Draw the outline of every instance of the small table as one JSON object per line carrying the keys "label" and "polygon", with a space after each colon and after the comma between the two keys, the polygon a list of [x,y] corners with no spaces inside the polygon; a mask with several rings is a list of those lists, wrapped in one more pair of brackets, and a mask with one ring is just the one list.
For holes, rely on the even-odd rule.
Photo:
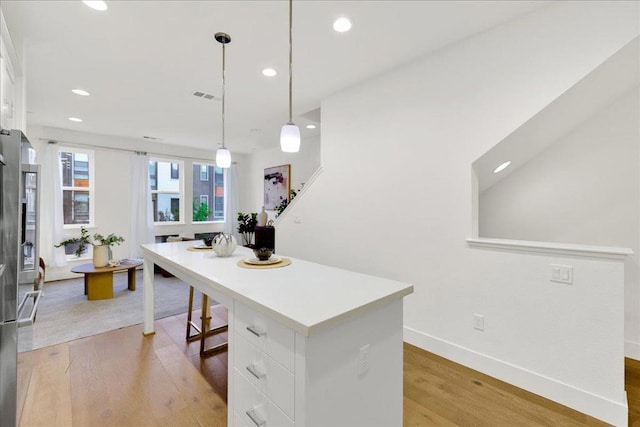
{"label": "small table", "polygon": [[96,300],[113,298],[113,272],[127,270],[128,276],[128,290],[135,291],[136,287],[135,268],[143,264],[141,259],[125,259],[121,261],[119,266],[111,267],[107,266],[97,268],[91,263],[79,265],[72,268],[71,272],[84,274],[84,293],[88,296],[88,300]]}

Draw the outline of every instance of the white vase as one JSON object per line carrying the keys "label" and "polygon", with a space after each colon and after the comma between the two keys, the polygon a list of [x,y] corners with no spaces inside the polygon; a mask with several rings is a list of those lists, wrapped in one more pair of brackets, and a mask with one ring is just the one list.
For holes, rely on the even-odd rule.
{"label": "white vase", "polygon": [[262,210],[258,215],[257,218],[257,225],[261,227],[265,227],[267,225],[268,215],[265,210],[265,208],[263,205]]}
{"label": "white vase", "polygon": [[220,257],[227,257],[233,254],[237,246],[236,238],[232,235],[224,233],[220,233],[213,238],[212,244],[212,248],[216,255]]}
{"label": "white vase", "polygon": [[93,245],[93,263],[95,268],[103,267],[107,266],[109,261],[109,245]]}

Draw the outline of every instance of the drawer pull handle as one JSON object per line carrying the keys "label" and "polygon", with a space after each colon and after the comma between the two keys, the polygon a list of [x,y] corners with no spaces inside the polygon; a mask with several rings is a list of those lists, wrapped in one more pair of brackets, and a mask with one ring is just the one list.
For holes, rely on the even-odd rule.
{"label": "drawer pull handle", "polygon": [[266,333],[266,332],[260,330],[254,326],[247,326],[246,329],[253,334],[258,337],[260,337],[267,334]]}
{"label": "drawer pull handle", "polygon": [[253,409],[246,411],[246,415],[255,423],[255,425],[259,427],[266,426],[266,420],[263,420],[259,418],[254,409]]}
{"label": "drawer pull handle", "polygon": [[259,372],[255,365],[251,365],[246,367],[247,371],[249,371],[256,379],[260,379],[266,376],[266,373],[263,373]]}

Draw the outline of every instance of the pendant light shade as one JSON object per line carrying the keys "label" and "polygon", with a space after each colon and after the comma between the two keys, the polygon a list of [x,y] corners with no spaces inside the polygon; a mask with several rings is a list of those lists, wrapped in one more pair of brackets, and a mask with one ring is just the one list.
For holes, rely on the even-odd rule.
{"label": "pendant light shade", "polygon": [[292,122],[292,0],[289,0],[289,119],[288,123],[283,126],[281,130],[280,140],[281,150],[284,152],[298,152],[300,148],[300,129]]}
{"label": "pendant light shade", "polygon": [[225,146],[225,48],[226,44],[230,43],[231,39],[229,35],[225,33],[220,32],[215,34],[215,38],[222,46],[222,146],[216,152],[216,165],[220,168],[229,168],[231,165],[231,152]]}
{"label": "pendant light shade", "polygon": [[280,138],[281,150],[284,152],[298,152],[300,147],[300,133],[299,129],[296,125],[292,123],[288,123],[282,127],[281,132]]}
{"label": "pendant light shade", "polygon": [[222,168],[229,168],[231,165],[231,151],[225,148],[219,148],[216,152],[216,163],[217,167]]}

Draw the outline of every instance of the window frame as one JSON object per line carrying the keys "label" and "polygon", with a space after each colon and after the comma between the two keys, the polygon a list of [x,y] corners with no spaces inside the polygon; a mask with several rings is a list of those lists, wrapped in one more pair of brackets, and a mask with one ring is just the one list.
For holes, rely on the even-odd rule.
{"label": "window frame", "polygon": [[[209,164],[197,163],[194,162],[194,164],[199,164],[200,166],[200,181],[204,181],[208,182],[209,180]],[[204,165],[204,170],[203,168]],[[203,173],[204,171],[204,175]]]}
{"label": "window frame", "polygon": [[63,222],[65,217],[64,212],[64,191],[77,191],[88,192],[89,196],[89,223],[63,224],[63,229],[80,229],[81,227],[90,228],[95,227],[95,199],[96,195],[95,188],[95,154],[94,150],[89,149],[65,146],[60,146],[56,155],[59,163],[61,153],[83,154],[88,156],[88,175],[89,187],[65,186],[63,181],[61,184],[61,195],[63,202]]}
{"label": "window frame", "polygon": [[[178,170],[185,168],[185,161],[174,158],[168,157],[153,156],[149,158],[149,162],[155,162],[156,166],[155,170],[156,176],[156,189],[150,188],[150,195],[153,201],[153,195],[178,195],[179,199],[179,221],[154,221],[154,227],[172,225],[186,225],[185,216],[186,212],[185,207],[185,183],[183,177],[184,173],[180,174]],[[169,164],[169,175],[168,179],[178,181],[178,191],[166,190],[158,190],[161,173],[157,163],[165,163]],[[177,174],[178,178],[173,178],[174,174],[174,165],[177,165]],[[150,171],[147,167],[147,172],[151,179]],[[156,216],[156,212],[154,212],[154,217]]]}

